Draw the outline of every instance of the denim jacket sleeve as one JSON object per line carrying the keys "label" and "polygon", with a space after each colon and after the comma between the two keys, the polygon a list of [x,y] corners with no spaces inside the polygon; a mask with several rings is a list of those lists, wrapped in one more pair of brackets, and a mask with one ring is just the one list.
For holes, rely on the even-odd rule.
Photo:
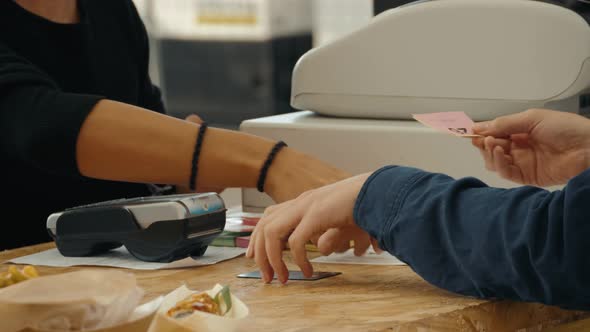
{"label": "denim jacket sleeve", "polygon": [[491,188],[475,178],[453,179],[445,175],[430,173],[407,167],[388,166],[377,171],[366,181],[357,199],[354,215],[357,224],[378,240],[381,247],[405,262],[425,280],[441,288],[465,295],[486,298],[499,298],[542,303],[576,309],[590,309],[590,169],[571,180],[563,190],[550,192],[539,188],[527,186],[510,189]]}

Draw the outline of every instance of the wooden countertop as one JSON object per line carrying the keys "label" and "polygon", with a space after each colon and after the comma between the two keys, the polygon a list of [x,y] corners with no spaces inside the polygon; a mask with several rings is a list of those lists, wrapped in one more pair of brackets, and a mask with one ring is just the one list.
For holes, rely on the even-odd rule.
{"label": "wooden countertop", "polygon": [[[141,287],[146,291],[146,301],[169,292],[185,282],[190,289],[201,290],[209,289],[217,283],[229,285],[233,293],[248,305],[251,314],[244,324],[243,331],[341,331],[345,330],[368,331],[537,331],[548,328],[552,331],[566,331],[567,325],[590,330],[590,320],[582,320],[590,317],[590,312],[570,311],[538,304],[503,301],[480,300],[456,295],[437,288],[425,282],[407,266],[379,266],[355,265],[314,264],[315,270],[340,271],[341,275],[317,281],[291,281],[284,286],[277,283],[263,284],[260,280],[235,278],[237,274],[257,270],[254,262],[242,257],[209,266],[174,270],[140,271],[133,270]],[[52,243],[0,252],[0,262],[55,247]],[[61,268],[38,267],[40,274],[45,275],[77,270],[83,267]]]}

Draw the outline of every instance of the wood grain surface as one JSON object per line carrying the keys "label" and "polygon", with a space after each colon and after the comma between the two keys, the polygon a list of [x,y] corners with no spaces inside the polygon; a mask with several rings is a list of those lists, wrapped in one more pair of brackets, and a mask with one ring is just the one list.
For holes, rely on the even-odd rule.
{"label": "wood grain surface", "polygon": [[[545,329],[552,331],[564,331],[566,326],[573,326],[580,330],[590,330],[590,316],[590,312],[570,311],[539,304],[504,301],[482,300],[456,295],[437,288],[425,282],[407,266],[386,266],[313,264],[317,271],[339,271],[341,275],[316,281],[289,281],[286,286],[278,283],[264,284],[259,280],[237,278],[236,274],[257,270],[254,262],[243,257],[234,259],[209,266],[174,270],[142,271],[128,270],[135,274],[141,287],[146,291],[145,301],[167,293],[183,284],[194,290],[203,290],[211,288],[217,283],[229,285],[233,293],[248,305],[250,313],[241,330],[246,331],[541,331]],[[51,243],[0,252],[0,262],[55,247]],[[37,267],[41,275],[55,274],[83,268],[59,268]],[[289,263],[290,269],[296,267]],[[7,269],[4,264],[0,270]]]}

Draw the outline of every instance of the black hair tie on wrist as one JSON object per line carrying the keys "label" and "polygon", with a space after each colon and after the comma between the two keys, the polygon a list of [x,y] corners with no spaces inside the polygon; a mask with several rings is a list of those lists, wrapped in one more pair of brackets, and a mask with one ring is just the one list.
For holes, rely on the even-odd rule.
{"label": "black hair tie on wrist", "polygon": [[196,191],[196,181],[198,169],[198,162],[202,145],[204,135],[208,125],[206,122],[200,124],[199,131],[196,140],[195,148],[193,154],[192,164],[190,177],[189,182],[189,186],[192,191]]}
{"label": "black hair tie on wrist", "polygon": [[268,171],[269,168],[276,155],[281,149],[282,148],[287,146],[288,145],[284,142],[282,141],[278,141],[273,147],[261,169],[257,185],[257,188],[259,192],[264,192],[264,187],[266,178]]}

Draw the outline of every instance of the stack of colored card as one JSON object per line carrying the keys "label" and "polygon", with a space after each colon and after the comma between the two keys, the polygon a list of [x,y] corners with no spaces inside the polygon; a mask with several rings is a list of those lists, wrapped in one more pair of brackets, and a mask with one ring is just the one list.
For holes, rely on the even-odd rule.
{"label": "stack of colored card", "polygon": [[256,216],[241,214],[227,216],[226,223],[224,230],[211,244],[213,246],[238,247],[247,248],[249,243],[250,236],[259,220],[261,215]]}
{"label": "stack of colored card", "polygon": [[[236,212],[228,214],[224,230],[211,244],[211,246],[224,247],[233,247],[248,248],[250,241],[250,237],[262,214],[239,212]],[[317,247],[311,243],[306,244],[306,251],[318,251]]]}

